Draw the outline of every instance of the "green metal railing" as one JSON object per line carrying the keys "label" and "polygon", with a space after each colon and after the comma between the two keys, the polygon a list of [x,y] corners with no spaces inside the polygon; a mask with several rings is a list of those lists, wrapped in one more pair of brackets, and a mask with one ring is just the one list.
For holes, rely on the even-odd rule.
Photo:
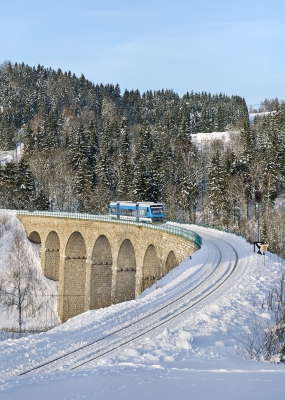
{"label": "green metal railing", "polygon": [[22,215],[46,217],[57,218],[64,218],[82,220],[101,221],[109,223],[116,223],[135,226],[140,227],[144,227],[148,229],[157,230],[181,237],[192,242],[200,249],[202,245],[202,238],[196,233],[190,230],[181,227],[176,225],[166,224],[162,224],[158,225],[147,223],[123,219],[122,218],[118,219],[111,218],[109,215],[96,215],[84,213],[57,212],[45,211],[31,211],[19,210],[16,215]]}

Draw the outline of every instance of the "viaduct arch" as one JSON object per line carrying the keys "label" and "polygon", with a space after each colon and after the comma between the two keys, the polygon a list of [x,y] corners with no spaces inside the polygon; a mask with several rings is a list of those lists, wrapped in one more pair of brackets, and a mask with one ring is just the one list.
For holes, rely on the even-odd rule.
{"label": "viaduct arch", "polygon": [[91,219],[81,219],[65,218],[54,216],[46,216],[30,213],[26,215],[18,213],[18,217],[23,224],[28,238],[34,243],[41,244],[41,265],[45,276],[58,282],[58,313],[63,322],[70,318],[90,309],[96,309],[132,299],[165,275],[200,247],[197,243],[159,229],[152,229],[146,225],[117,223],[113,221],[103,221]]}

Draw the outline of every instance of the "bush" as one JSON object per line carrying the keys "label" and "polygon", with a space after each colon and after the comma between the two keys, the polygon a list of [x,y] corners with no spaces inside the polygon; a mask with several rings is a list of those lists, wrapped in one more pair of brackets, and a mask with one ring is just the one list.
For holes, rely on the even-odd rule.
{"label": "bush", "polygon": [[270,291],[265,302],[261,306],[266,308],[271,314],[272,318],[272,322],[265,320],[254,313],[251,326],[250,333],[242,335],[242,339],[240,340],[242,347],[242,353],[246,359],[263,360],[280,363],[285,363],[285,305],[284,274],[281,275],[279,286]]}

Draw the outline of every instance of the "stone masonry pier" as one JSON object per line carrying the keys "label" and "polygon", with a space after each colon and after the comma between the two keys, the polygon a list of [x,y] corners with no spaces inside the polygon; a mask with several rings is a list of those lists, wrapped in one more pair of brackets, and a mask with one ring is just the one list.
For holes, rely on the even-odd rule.
{"label": "stone masonry pier", "polygon": [[58,313],[63,322],[72,317],[91,309],[96,309],[132,299],[165,275],[200,247],[199,243],[200,237],[193,232],[193,240],[186,239],[175,230],[168,232],[163,228],[148,226],[148,224],[124,223],[110,220],[96,220],[94,216],[85,217],[72,218],[72,214],[64,218],[56,213],[29,213],[19,212],[17,216],[24,226],[28,238],[34,243],[41,244],[41,263],[44,275],[48,278],[58,281]]}

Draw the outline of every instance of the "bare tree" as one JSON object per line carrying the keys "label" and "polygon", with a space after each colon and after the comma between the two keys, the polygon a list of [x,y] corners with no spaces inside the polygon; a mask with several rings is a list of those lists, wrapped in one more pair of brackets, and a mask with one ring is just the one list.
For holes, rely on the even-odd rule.
{"label": "bare tree", "polygon": [[74,195],[74,173],[69,165],[67,156],[60,148],[50,153],[45,154],[43,153],[39,153],[32,156],[29,161],[30,168],[35,179],[35,185],[37,191],[43,190],[47,195],[50,201],[52,210],[68,211],[73,210],[76,202]]}
{"label": "bare tree", "polygon": [[266,307],[271,314],[272,318],[272,322],[265,320],[256,314],[254,312],[251,325],[248,333],[241,335],[240,341],[241,345],[241,354],[248,359],[258,359],[262,358],[271,361],[281,363],[285,363],[285,287],[284,274],[281,275],[279,286],[270,291],[265,302],[263,302],[262,307]]}
{"label": "bare tree", "polygon": [[24,233],[20,230],[15,230],[13,233],[13,241],[10,256],[7,263],[7,267],[0,272],[0,302],[8,314],[12,313],[15,309],[18,313],[18,323],[20,338],[22,333],[23,318],[26,317],[32,316],[40,306],[40,304],[37,300],[37,296],[35,296],[39,281],[37,271],[33,268],[31,259],[24,245]]}

